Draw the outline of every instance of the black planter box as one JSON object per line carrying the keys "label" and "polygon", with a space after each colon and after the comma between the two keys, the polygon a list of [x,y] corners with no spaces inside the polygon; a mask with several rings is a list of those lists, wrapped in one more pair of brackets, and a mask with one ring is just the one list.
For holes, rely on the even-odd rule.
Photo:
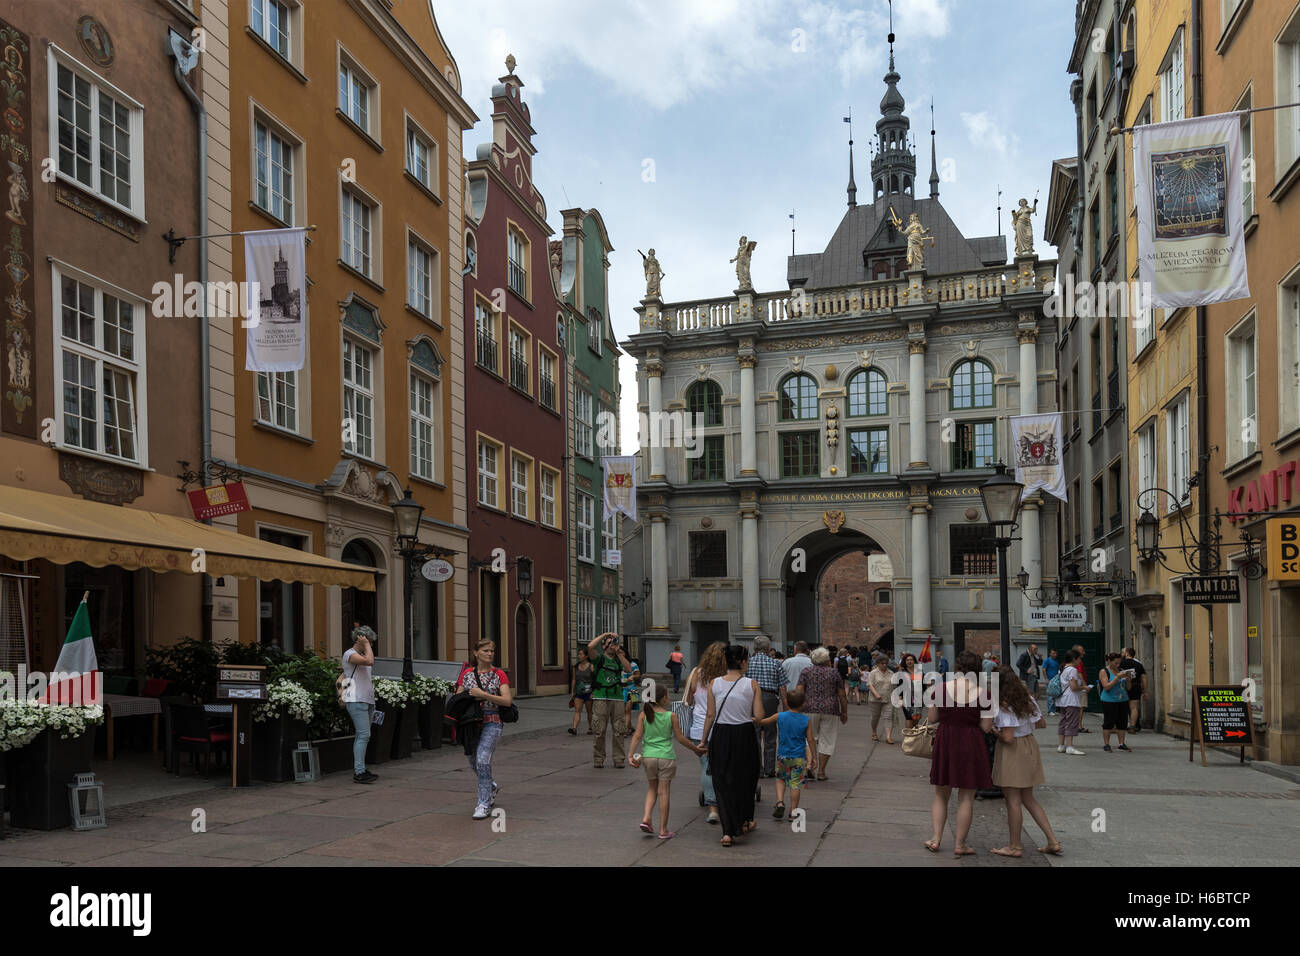
{"label": "black planter box", "polygon": [[418,706],[412,703],[408,703],[388,719],[397,719],[397,725],[394,732],[391,754],[392,759],[398,759],[411,758],[417,729],[417,722]]}
{"label": "black planter box", "polygon": [[343,736],[316,740],[311,741],[313,748],[317,750],[320,770],[322,774],[347,770],[350,774],[353,770],[353,755],[354,735]]}
{"label": "black planter box", "polygon": [[17,828],[48,830],[66,828],[72,823],[68,785],[74,783],[77,773],[90,773],[95,735],[91,730],[75,738],[61,739],[57,731],[45,729],[28,745],[11,753],[7,788],[10,798],[10,824]]}
{"label": "black planter box", "polygon": [[254,779],[273,782],[286,782],[295,780],[292,754],[299,742],[306,739],[306,724],[291,718],[285,713],[265,722],[254,722],[252,726],[252,771]]}
{"label": "black planter box", "polygon": [[370,737],[366,753],[366,766],[388,762],[393,748],[393,743],[400,710],[384,704],[377,704],[376,709],[384,712],[383,724],[371,724]]}
{"label": "black planter box", "polygon": [[441,697],[434,697],[427,703],[419,707],[418,716],[418,729],[422,749],[439,749],[443,741],[442,717],[444,712],[445,698]]}

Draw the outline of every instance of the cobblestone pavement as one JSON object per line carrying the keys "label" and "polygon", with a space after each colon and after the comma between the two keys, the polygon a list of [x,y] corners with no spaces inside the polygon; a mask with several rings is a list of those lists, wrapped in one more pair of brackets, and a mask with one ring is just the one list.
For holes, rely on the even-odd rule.
{"label": "cobblestone pavement", "polygon": [[[1187,760],[1187,743],[1148,732],[1131,738],[1134,753],[1102,753],[1100,727],[1080,738],[1086,757],[1056,754],[1054,724],[1039,733],[1048,781],[1039,796],[1065,847],[1065,856],[1045,859],[1032,848],[1041,842],[1036,826],[1026,820],[1025,858],[1013,862],[988,853],[1008,840],[1002,800],[978,801],[970,842],[979,855],[954,860],[951,817],[941,854],[927,853],[921,845],[929,836],[928,762],[904,756],[899,747],[871,742],[863,708],[853,707],[828,771],[830,779],[805,791],[806,827],[800,832],[771,818],[776,781],[764,779],[758,831],[733,849],[722,849],[697,800],[698,780],[695,758],[682,757],[674,784],[671,824],[679,836],[662,842],[637,831],[646,782],[640,770],[591,767],[591,737],[565,734],[570,714],[563,699],[524,700],[525,720],[509,730],[496,755],[502,817],[473,822],[475,779],[461,750],[449,746],[378,766],[379,782],[359,787],[343,772],[310,784],[262,784],[238,791],[215,787],[112,807],[107,829],[80,833],[13,831],[0,844],[0,865],[288,866],[389,865],[752,865],[1067,866],[1076,865],[1179,866],[1231,862],[1290,866],[1300,851],[1300,785],[1241,766],[1225,752],[1212,752],[1208,768]],[[193,833],[194,810],[204,810],[207,832]]]}

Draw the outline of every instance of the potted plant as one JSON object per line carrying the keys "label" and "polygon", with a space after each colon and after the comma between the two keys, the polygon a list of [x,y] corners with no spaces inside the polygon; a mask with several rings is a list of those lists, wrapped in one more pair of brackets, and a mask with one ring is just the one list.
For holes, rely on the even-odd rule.
{"label": "potted plant", "polygon": [[306,739],[308,726],[313,717],[313,699],[301,684],[287,678],[279,678],[268,683],[267,700],[258,703],[253,710],[252,758],[253,774],[256,779],[277,782],[292,781],[294,777],[292,753],[300,740]]}
{"label": "potted plant", "polygon": [[399,680],[384,678],[373,679],[376,710],[383,714],[381,722],[372,724],[371,734],[366,757],[367,764],[377,764],[386,762],[390,758],[400,713],[408,701],[408,693],[405,683]]}
{"label": "potted plant", "polygon": [[209,641],[185,638],[173,644],[163,647],[146,649],[146,673],[148,677],[172,680],[174,694],[187,696],[192,703],[203,703],[211,700],[215,692],[216,668],[222,661],[222,649]]}
{"label": "potted plant", "polygon": [[4,705],[0,735],[10,748],[10,821],[14,827],[49,830],[67,827],[72,822],[67,785],[74,782],[75,774],[90,772],[94,741],[93,728],[104,720],[103,707],[50,705],[20,701]]}
{"label": "potted plant", "polygon": [[446,698],[451,695],[453,688],[451,683],[441,678],[417,675],[411,686],[411,696],[417,707],[417,724],[422,749],[440,749],[442,742],[442,719]]}

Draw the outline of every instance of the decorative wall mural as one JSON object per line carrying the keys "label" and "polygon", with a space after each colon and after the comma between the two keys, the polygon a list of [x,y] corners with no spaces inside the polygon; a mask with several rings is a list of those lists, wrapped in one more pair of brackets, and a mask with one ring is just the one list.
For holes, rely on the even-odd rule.
{"label": "decorative wall mural", "polygon": [[32,274],[34,243],[34,205],[32,191],[32,136],[30,110],[31,80],[28,65],[30,46],[26,35],[0,20],[0,95],[3,101],[3,125],[0,129],[0,153],[8,170],[5,216],[9,223],[3,254],[5,273],[11,285],[4,297],[7,312],[4,325],[4,397],[0,418],[0,428],[9,433],[36,439],[38,431],[36,416],[27,412],[36,402],[33,371],[35,328]]}

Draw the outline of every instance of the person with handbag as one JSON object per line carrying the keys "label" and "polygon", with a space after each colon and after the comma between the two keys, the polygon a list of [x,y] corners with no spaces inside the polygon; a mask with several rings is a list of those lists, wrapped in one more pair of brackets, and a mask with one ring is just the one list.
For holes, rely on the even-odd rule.
{"label": "person with handbag", "polygon": [[338,681],[341,700],[354,726],[354,783],[371,784],[379,777],[366,769],[365,758],[375,704],[372,679],[374,630],[364,625],[355,625],[349,636],[350,646],[342,655],[343,673]]}
{"label": "person with handbag", "polygon": [[[689,674],[681,703],[690,705],[689,738],[695,745],[704,742],[703,730],[707,715],[709,689],[714,680],[727,672],[725,653],[727,645],[719,641],[709,645],[700,656],[698,664]],[[707,822],[714,825],[719,824],[718,801],[712,778],[707,746],[700,755],[701,773],[700,793],[707,811]]]}
{"label": "person with handbag", "polygon": [[755,829],[755,796],[758,784],[761,761],[755,723],[765,717],[758,681],[744,677],[748,662],[748,650],[742,645],[734,644],[727,647],[725,653],[727,672],[713,681],[709,688],[706,718],[702,732],[708,751],[723,833],[720,845],[731,848],[737,839]]}
{"label": "person with handbag", "polygon": [[571,735],[576,735],[584,707],[587,715],[588,735],[592,735],[592,710],[593,670],[586,647],[579,647],[578,652],[578,661],[573,667],[571,682],[571,692],[570,705],[574,710],[573,723],[567,732]]}
{"label": "person with handbag", "polygon": [[994,785],[1000,787],[1006,802],[1010,838],[1008,845],[991,851],[995,855],[1018,858],[1023,856],[1022,844],[1023,811],[1027,810],[1047,839],[1047,845],[1038,848],[1041,853],[1059,855],[1062,849],[1044,810],[1034,796],[1033,787],[1046,782],[1039,747],[1033,735],[1033,730],[1046,728],[1046,722],[1029,689],[1011,668],[1003,666],[999,671],[999,710],[992,722],[997,736],[992,778]]}
{"label": "person with handbag", "polygon": [[1087,752],[1074,747],[1074,738],[1080,732],[1083,709],[1090,686],[1082,674],[1082,662],[1078,651],[1071,649],[1065,653],[1059,678],[1061,692],[1058,702],[1058,709],[1061,716],[1058,727],[1058,752],[1070,755],[1083,755]]}
{"label": "person with handbag", "polygon": [[827,781],[826,770],[835,749],[839,725],[848,723],[847,700],[844,683],[837,669],[832,665],[829,651],[824,647],[818,647],[811,653],[812,666],[803,671],[797,685],[805,694],[807,712],[811,715],[813,736],[817,743],[817,766],[809,770],[816,770],[815,781]]}
{"label": "person with handbag", "polygon": [[480,640],[475,646],[474,661],[463,666],[456,683],[456,690],[466,692],[479,703],[482,719],[477,745],[469,757],[470,765],[476,771],[478,801],[472,817],[476,820],[487,819],[500,789],[492,777],[492,764],[495,748],[502,734],[503,711],[511,710],[517,720],[517,709],[512,701],[512,691],[506,673],[494,666],[495,642],[491,640]]}
{"label": "person with handbag", "polygon": [[952,789],[959,791],[954,853],[957,858],[976,854],[966,843],[972,822],[975,791],[992,787],[985,734],[992,733],[993,717],[981,717],[978,685],[970,676],[981,671],[981,658],[972,651],[962,651],[956,658],[956,673],[940,687],[938,706],[930,706],[926,723],[938,726],[932,746],[930,781],[935,790],[931,809],[932,839],[923,843],[927,850],[938,853],[946,823]]}

